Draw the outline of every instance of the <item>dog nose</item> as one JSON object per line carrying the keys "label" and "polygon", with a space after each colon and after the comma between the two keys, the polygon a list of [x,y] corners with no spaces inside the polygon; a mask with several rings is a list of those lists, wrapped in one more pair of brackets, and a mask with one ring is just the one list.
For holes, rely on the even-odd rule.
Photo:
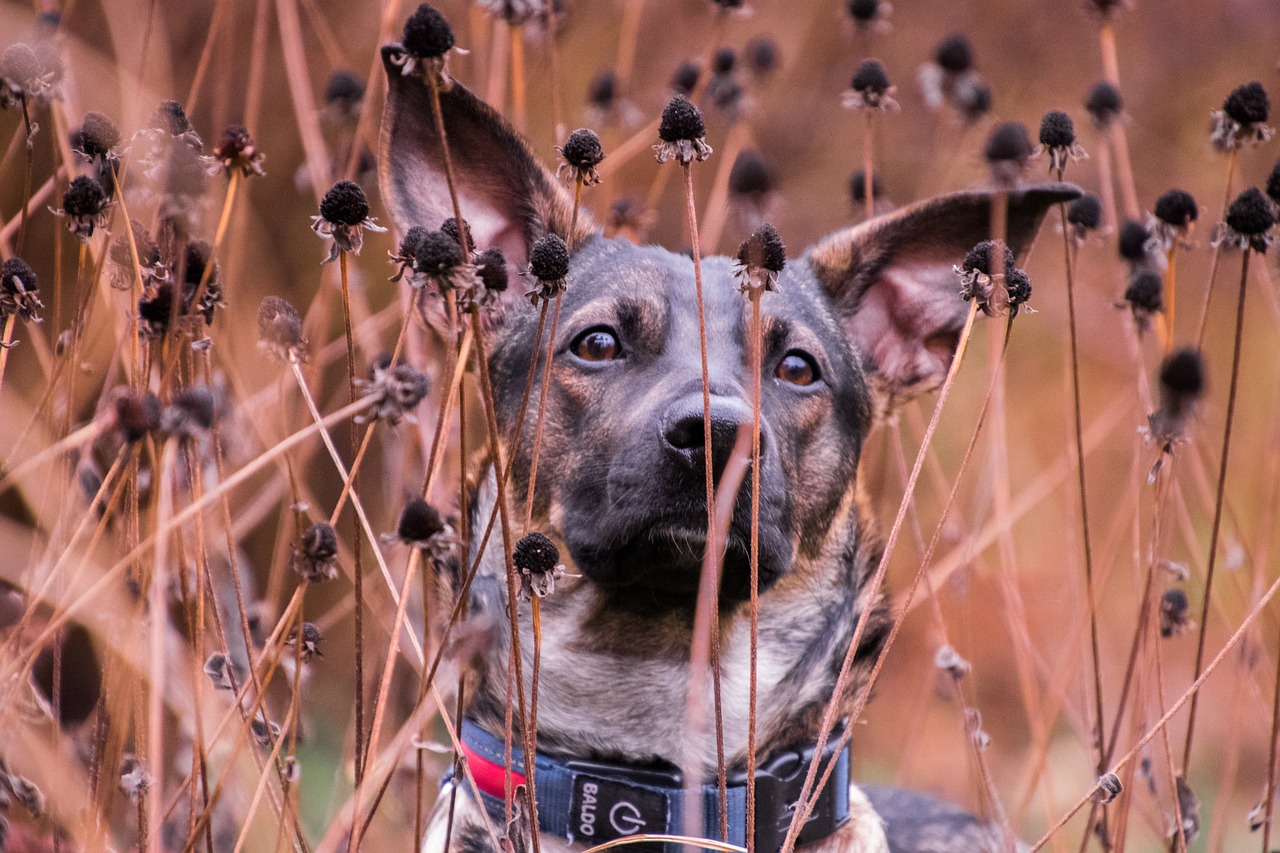
{"label": "dog nose", "polygon": [[[685,398],[669,407],[664,419],[662,437],[668,451],[690,466],[701,470],[705,459],[704,406],[700,395],[695,398]],[[740,427],[751,428],[753,411],[744,402],[726,397],[712,397],[710,404],[710,420],[713,466],[713,476],[719,478],[728,462]],[[762,431],[761,440],[762,453],[764,446],[764,435]]]}

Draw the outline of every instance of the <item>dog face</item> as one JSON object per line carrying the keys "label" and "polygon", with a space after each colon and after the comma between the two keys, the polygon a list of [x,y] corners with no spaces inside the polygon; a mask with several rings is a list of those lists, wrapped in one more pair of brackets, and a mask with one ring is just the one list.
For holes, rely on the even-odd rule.
{"label": "dog face", "polygon": [[[606,607],[690,607],[695,596],[706,538],[704,428],[698,316],[693,262],[686,256],[598,236],[588,217],[580,215],[572,235],[569,196],[497,114],[457,84],[440,99],[463,209],[480,248],[498,244],[519,265],[533,240],[551,230],[576,247],[557,328],[540,453],[549,464],[538,479],[532,517],[564,544],[573,565],[601,595]],[[942,197],[834,234],[786,265],[777,291],[763,295],[759,575],[762,591],[798,567],[822,558],[857,525],[855,473],[862,444],[875,414],[941,383],[966,315],[953,266],[989,228],[989,195],[977,192]],[[435,227],[452,214],[428,92],[420,81],[389,66],[391,88],[383,124],[383,188],[397,225]],[[748,362],[749,302],[738,290],[728,258],[703,260],[713,471],[718,480],[740,428],[750,428],[752,379]],[[491,365],[498,416],[506,435],[516,420],[530,364],[545,370],[543,346],[535,350],[537,311],[511,306],[492,347]],[[749,597],[750,478],[739,491],[729,530],[721,591],[727,606]],[[1016,251],[1028,244],[1049,204],[1075,196],[1068,185],[1045,185],[1019,195],[1010,204],[1009,242]],[[536,419],[529,416],[522,435],[505,443],[504,455],[515,454],[512,494],[526,493]]]}

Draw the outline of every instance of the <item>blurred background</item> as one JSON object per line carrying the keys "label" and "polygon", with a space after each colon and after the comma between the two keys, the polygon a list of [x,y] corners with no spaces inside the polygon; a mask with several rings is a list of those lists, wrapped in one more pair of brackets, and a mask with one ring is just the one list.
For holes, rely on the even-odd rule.
{"label": "blurred background", "polygon": [[[1090,192],[1113,195],[1115,209],[1077,250],[1074,280],[1104,709],[1109,730],[1122,686],[1148,564],[1185,566],[1187,580],[1161,569],[1156,583],[1185,590],[1195,620],[1202,603],[1231,364],[1240,252],[1222,254],[1203,341],[1209,392],[1173,462],[1164,536],[1153,547],[1150,471],[1158,453],[1139,433],[1152,409],[1162,348],[1151,334],[1140,341],[1123,297],[1130,272],[1117,253],[1117,220],[1129,218],[1121,174],[1104,193],[1103,166],[1118,167],[1108,147],[1125,137],[1141,221],[1167,189],[1186,189],[1200,204],[1190,248],[1179,251],[1176,343],[1192,344],[1213,260],[1211,237],[1228,193],[1228,158],[1209,143],[1211,115],[1235,86],[1255,80],[1280,93],[1280,7],[1272,0],[1137,0],[1133,3],[904,0],[858,20],[845,2],[757,0],[727,14],[707,0],[564,0],[553,25],[536,16],[521,29],[527,94],[523,122],[533,149],[550,164],[567,130],[591,126],[604,138],[606,181],[583,198],[605,229],[681,250],[688,244],[679,183],[652,159],[653,128],[681,63],[721,67],[721,84],[699,89],[714,157],[694,169],[705,251],[731,252],[761,215],[776,224],[793,256],[825,234],[863,219],[849,179],[863,165],[865,114],[841,106],[853,72],[869,56],[883,61],[900,108],[874,117],[874,160],[882,209],[990,181],[982,147],[997,122],[1022,121],[1034,137],[1046,110],[1067,111],[1090,158],[1068,164],[1065,176]],[[993,791],[1019,836],[1034,841],[1088,790],[1096,777],[1089,730],[1092,689],[1075,471],[1062,236],[1052,213],[1028,261],[1035,313],[1019,317],[1007,356],[1007,464],[1012,503],[996,512],[987,438],[982,439],[930,572],[854,740],[856,779],[925,788],[990,815]],[[0,43],[53,39],[66,63],[60,121],[41,109],[29,165],[36,192],[60,164],[52,142],[93,109],[112,117],[126,137],[146,125],[161,99],[182,102],[208,151],[229,125],[245,124],[266,156],[266,177],[243,180],[219,259],[226,305],[209,331],[214,361],[251,428],[234,437],[236,465],[307,420],[295,401],[282,417],[274,394],[282,370],[257,352],[255,317],[262,296],[280,294],[303,310],[316,357],[308,368],[323,412],[346,402],[337,273],[309,226],[319,197],[338,176],[353,176],[368,188],[374,218],[389,225],[376,185],[377,129],[385,84],[376,48],[397,36],[413,4],[286,0],[74,0],[28,3],[0,0]],[[1206,639],[1206,661],[1222,647],[1279,573],[1275,535],[1280,479],[1280,310],[1274,253],[1251,263],[1224,517]],[[1200,800],[1197,850],[1257,849],[1247,816],[1264,795],[1280,616],[1273,603],[1204,686],[1188,780]],[[352,694],[350,587],[345,579],[308,593],[307,617],[325,625],[324,658],[309,669],[300,760],[303,822],[317,840],[347,797]],[[889,571],[891,594],[906,590],[934,527],[984,398],[993,328],[979,327]],[[449,73],[516,118],[508,25],[477,4],[441,2],[463,49],[449,56]],[[272,625],[293,588],[281,532],[290,513],[278,489],[232,507],[247,514],[236,535],[263,624]],[[42,336],[48,352],[75,314],[75,299],[50,296],[73,280],[77,247],[55,216],[66,172],[32,208],[23,254],[48,285],[45,322],[16,336]],[[0,453],[33,453],[58,437],[45,408],[48,368],[32,345],[11,351],[0,397]],[[403,302],[385,259],[401,235],[371,232],[351,270],[364,359],[393,347]],[[887,528],[936,396],[930,395],[875,432],[863,454],[864,487]],[[418,480],[437,402],[433,390],[418,425],[374,442],[377,468],[362,489],[376,528],[392,529],[407,482]],[[114,359],[130,304],[109,291],[99,325],[85,331],[77,389],[56,399],[71,424],[89,421],[120,377]],[[961,33],[990,95],[989,109],[930,109],[919,83],[941,40]],[[1193,630],[1160,641],[1163,697],[1144,654],[1138,720],[1123,722],[1119,755],[1192,683],[1197,633]],[[1159,850],[1173,818],[1163,738],[1154,739],[1133,782],[1128,850]],[[49,530],[47,497],[27,484],[1,495],[8,580],[20,586]],[[15,222],[27,193],[22,112],[0,111],[0,223]],[[413,819],[413,759],[408,758],[367,836],[370,849],[403,848]],[[1118,132],[1100,130],[1083,104],[1105,72],[1099,31],[1113,31],[1123,109]],[[1228,195],[1265,183],[1280,154],[1277,141],[1238,153]],[[317,443],[293,459],[315,498],[329,507],[342,486]],[[212,176],[191,235],[212,241],[227,182]],[[949,642],[972,666],[960,696],[934,665],[936,650]],[[963,707],[978,708],[989,740],[985,784],[963,724]],[[40,753],[17,742],[53,736],[36,722],[0,737],[11,764]],[[414,700],[416,677],[407,665],[389,712],[398,725]],[[1051,839],[1050,850],[1076,850],[1085,831],[1083,812]],[[426,335],[417,354],[436,379],[438,346]],[[738,152],[757,153],[755,172],[729,175]],[[1170,723],[1170,750],[1180,755],[1186,711]],[[264,823],[248,849],[269,849],[276,834]],[[17,251],[15,231],[6,227],[0,249],[6,259]],[[457,483],[456,443],[440,482]],[[341,69],[367,90],[330,86]],[[1030,163],[1027,181],[1048,173],[1043,157]],[[448,758],[428,755],[429,774],[438,777]],[[447,508],[457,500],[445,487],[431,498]],[[127,818],[117,815],[117,838],[131,840]],[[57,31],[36,17],[59,11]],[[395,612],[384,592],[369,605]]]}

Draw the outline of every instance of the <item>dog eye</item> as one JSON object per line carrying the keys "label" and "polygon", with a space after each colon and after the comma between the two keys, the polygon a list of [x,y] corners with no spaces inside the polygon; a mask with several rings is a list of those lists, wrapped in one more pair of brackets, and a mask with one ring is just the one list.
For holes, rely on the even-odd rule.
{"label": "dog eye", "polygon": [[595,327],[585,331],[577,337],[571,345],[571,350],[577,357],[590,362],[599,362],[615,360],[621,357],[622,349],[616,334],[610,329],[606,327]]}
{"label": "dog eye", "polygon": [[815,361],[811,355],[801,350],[791,350],[782,358],[777,367],[775,373],[778,378],[790,384],[803,387],[811,385],[819,379],[819,371]]}

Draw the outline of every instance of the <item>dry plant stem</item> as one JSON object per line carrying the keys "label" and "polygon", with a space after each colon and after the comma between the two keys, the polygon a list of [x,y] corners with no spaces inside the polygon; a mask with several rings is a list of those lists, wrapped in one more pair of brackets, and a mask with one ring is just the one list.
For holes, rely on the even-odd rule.
{"label": "dry plant stem", "polygon": [[185,103],[185,111],[189,114],[195,111],[197,104],[197,98],[211,59],[214,45],[217,40],[220,29],[224,23],[232,4],[224,0],[217,0],[213,12],[212,18],[209,23],[207,33]]}
{"label": "dry plant stem", "polygon": [[[444,375],[451,377],[449,385],[441,401],[437,415],[436,425],[428,458],[421,493],[424,498],[428,497],[431,485],[443,460],[443,446],[447,435],[445,427],[451,411],[454,398],[459,390],[473,341],[471,330],[467,328],[457,347],[450,347],[447,353]],[[453,294],[448,293],[445,297],[452,302]]]}
{"label": "dry plant stem", "polygon": [[[1277,578],[1244,618],[1242,622],[1217,654],[1182,695],[1123,757],[1110,767],[1112,773],[1127,766],[1201,688],[1204,683],[1241,641],[1254,622],[1280,590],[1280,578]],[[1050,838],[1064,827],[1097,793],[1099,787],[1095,784],[1031,847],[1029,853],[1034,853],[1043,848]]]}
{"label": "dry plant stem", "polygon": [[[733,165],[750,136],[750,127],[745,121],[735,122],[728,133],[711,190],[704,207],[700,237],[704,251],[715,252],[719,245],[728,217],[729,180]],[[658,198],[652,198],[649,207],[655,206]],[[667,175],[670,171],[664,170],[658,174]]]}
{"label": "dry plant stem", "polygon": [[17,244],[17,254],[24,254],[30,202],[34,149],[33,151],[32,128],[25,93],[20,96],[20,106],[26,133],[25,146],[24,172],[21,215]]}
{"label": "dry plant stem", "polygon": [[[939,392],[938,400],[924,435],[893,524],[875,572],[867,586],[867,599],[872,601],[880,590],[908,508],[927,453],[968,345],[978,307],[976,302],[971,302],[950,368]],[[833,699],[825,707],[815,748],[798,801],[811,809],[813,804],[811,800],[822,754],[829,736],[835,725],[839,701],[847,690],[853,661],[867,624],[872,608],[866,606],[857,621],[833,691]],[[797,807],[781,849],[782,853],[792,853],[798,834],[804,823],[801,810]],[[847,731],[852,731],[854,721],[850,721]]]}
{"label": "dry plant stem", "polygon": [[762,376],[762,347],[761,292],[752,289],[749,294],[752,312],[750,336],[752,385],[751,512],[750,545],[750,643],[748,699],[748,722],[746,766],[747,793],[746,810],[746,842],[749,853],[754,853],[756,744],[757,724],[759,593],[759,502],[761,447],[760,433]]}
{"label": "dry plant stem", "polygon": [[562,294],[557,294],[552,312],[552,319],[544,358],[540,392],[535,423],[535,432],[531,452],[530,470],[526,493],[525,516],[523,530],[527,534],[530,528],[533,511],[544,423],[545,407],[550,385],[559,319],[562,303]]}
{"label": "dry plant stem", "polygon": [[624,848],[636,844],[659,842],[666,842],[725,853],[744,853],[745,848],[735,845],[707,839],[685,836],[653,833],[649,834],[634,835],[621,838],[588,848],[584,853],[600,853],[609,849]]}
{"label": "dry plant stem", "polygon": [[[703,433],[705,498],[707,517],[707,535],[694,619],[686,713],[686,787],[697,790],[701,769],[691,761],[690,749],[701,735],[701,688],[710,659],[711,632],[718,607],[719,562],[709,559],[714,555],[715,511],[708,355],[705,310],[697,220],[691,164],[681,163],[685,183],[687,216],[693,257],[699,337],[702,397],[703,403]],[[686,795],[685,820],[686,832],[696,835],[701,803],[697,797]],[[726,812],[722,802],[721,813]]]}
{"label": "dry plant stem", "polygon": [[331,183],[329,160],[322,133],[319,126],[319,112],[316,107],[307,68],[305,48],[295,0],[276,0],[276,15],[280,31],[280,38],[288,86],[294,110],[296,122],[305,155],[305,163],[314,195],[318,201]]}
{"label": "dry plant stem", "polygon": [[527,104],[524,53],[524,26],[518,24],[510,27],[510,37],[512,88],[514,125],[521,133],[525,132],[527,125]]}
{"label": "dry plant stem", "polygon": [[[1238,387],[1249,263],[1252,251],[1245,248],[1243,255],[1234,336],[1233,358],[1212,527],[1209,541],[1203,600],[1198,631],[1194,673],[1198,678],[1202,667],[1214,576],[1217,562],[1217,548],[1221,527],[1226,475]],[[1187,729],[1182,758],[1182,770],[1184,778],[1188,773],[1198,707],[1198,695],[1192,697],[1188,713]]]}
{"label": "dry plant stem", "polygon": [[863,189],[865,217],[868,221],[874,217],[874,175],[873,171],[874,157],[874,110],[864,110],[865,120],[863,138],[863,166],[864,172]]}
{"label": "dry plant stem", "polygon": [[645,0],[626,0],[619,30],[618,48],[614,66],[619,88],[624,94],[630,91],[630,82],[634,64],[638,42],[641,16]]}
{"label": "dry plant stem", "polygon": [[1093,683],[1093,728],[1097,755],[1096,770],[1100,776],[1105,770],[1106,754],[1102,733],[1105,725],[1102,695],[1101,660],[1091,539],[1090,533],[1085,465],[1079,368],[1078,336],[1072,256],[1070,245],[1070,231],[1065,203],[1059,203],[1062,226],[1068,312],[1074,439],[1081,517],[1081,528],[1084,564],[1085,599],[1088,612]]}
{"label": "dry plant stem", "polygon": [[12,342],[12,333],[17,317],[16,313],[10,315],[5,319],[3,332],[0,336],[0,391],[2,391],[4,376],[10,350],[14,345]]}
{"label": "dry plant stem", "polygon": [[[166,674],[165,635],[169,620],[165,617],[168,588],[168,547],[170,536],[164,535],[157,539],[147,599],[149,615],[149,642],[148,737],[147,758],[156,794],[147,797],[147,836],[152,845],[160,841],[162,799],[159,792],[164,790],[165,766],[164,755],[165,735],[164,718]],[[176,455],[176,445],[174,439],[168,439],[161,453],[155,527],[159,528],[165,525],[173,506],[173,468]]]}
{"label": "dry plant stem", "polygon": [[1176,241],[1171,244],[1166,256],[1167,263],[1165,277],[1164,298],[1167,333],[1165,335],[1165,356],[1171,352],[1176,335],[1176,290],[1177,268],[1177,248]]}
{"label": "dry plant stem", "polygon": [[549,65],[549,83],[551,91],[552,116],[555,141],[559,142],[564,139],[567,129],[564,119],[564,112],[560,55],[556,39],[558,27],[556,7],[554,3],[546,3],[547,20],[545,27]]}
{"label": "dry plant stem", "polygon": [[1115,182],[1111,148],[1105,128],[1099,128],[1098,145],[1092,150],[1096,151],[1099,182],[1099,194],[1103,210],[1103,233],[1115,233],[1118,229],[1118,218],[1115,195]]}
{"label": "dry plant stem", "polygon": [[1138,199],[1126,131],[1122,121],[1117,120],[1110,124],[1110,136],[1115,150],[1117,177],[1126,215],[1130,219],[1137,220],[1141,215],[1141,209]]}
{"label": "dry plant stem", "polygon": [[[1196,348],[1202,348],[1208,319],[1209,309],[1220,263],[1222,257],[1224,244],[1220,242],[1214,249],[1211,261],[1208,279],[1198,320],[1196,339]],[[1224,221],[1230,204],[1233,181],[1238,159],[1238,149],[1232,148],[1228,154],[1227,173],[1223,200],[1219,221]]]}
{"label": "dry plant stem", "polygon": [[1280,655],[1277,655],[1276,676],[1272,694],[1271,723],[1268,750],[1266,754],[1267,773],[1264,794],[1264,820],[1262,830],[1262,853],[1268,853],[1270,849],[1272,822],[1274,814],[1274,800],[1276,788],[1276,774],[1277,748],[1280,743]]}

